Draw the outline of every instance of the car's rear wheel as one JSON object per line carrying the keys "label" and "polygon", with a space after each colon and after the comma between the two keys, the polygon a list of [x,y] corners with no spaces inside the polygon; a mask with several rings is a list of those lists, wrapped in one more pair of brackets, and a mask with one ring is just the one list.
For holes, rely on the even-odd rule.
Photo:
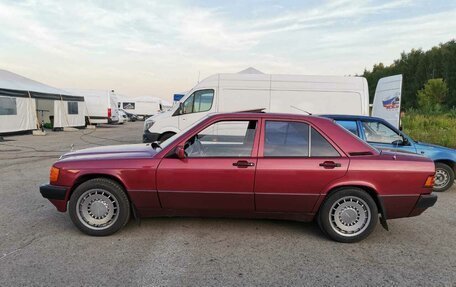
{"label": "car's rear wheel", "polygon": [[128,222],[130,215],[130,208],[129,201],[122,187],[114,181],[103,178],[97,178],[86,181],[77,187],[71,196],[69,206],[69,211],[70,217],[74,224],[83,232],[89,235],[100,236],[105,236],[110,235],[118,231]]}
{"label": "car's rear wheel", "polygon": [[348,188],[346,189],[338,190],[327,198],[320,209],[318,216],[318,222],[324,233],[332,239],[341,242],[348,243],[357,242],[367,237],[374,229],[378,220],[378,210],[376,204],[370,195],[362,189],[356,188]]}
{"label": "car's rear wheel", "polygon": [[434,164],[436,168],[435,174],[434,191],[439,192],[443,192],[447,190],[452,186],[454,182],[455,176],[454,170],[449,166],[448,165],[443,163],[438,162]]}

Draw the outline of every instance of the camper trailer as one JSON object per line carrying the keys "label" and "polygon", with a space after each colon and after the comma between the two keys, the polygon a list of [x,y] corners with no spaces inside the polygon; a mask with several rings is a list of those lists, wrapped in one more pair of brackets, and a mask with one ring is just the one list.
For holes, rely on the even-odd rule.
{"label": "camper trailer", "polygon": [[118,108],[123,110],[129,113],[136,115],[138,119],[143,120],[158,113],[162,111],[162,103],[161,99],[154,97],[150,97],[144,96],[146,97],[136,97],[132,98],[124,97],[118,97]]}
{"label": "camper trailer", "polygon": [[112,90],[101,90],[79,89],[65,89],[75,95],[84,97],[87,107],[87,123],[93,124],[116,123],[119,121],[119,117],[118,113],[117,102],[115,96],[115,92]]}
{"label": "camper trailer", "polygon": [[197,121],[210,113],[242,111],[256,109],[263,109],[268,112],[303,114],[338,114],[369,115],[369,104],[368,87],[366,79],[361,77],[288,75],[271,75],[259,73],[238,73],[236,74],[216,74],[201,81],[180,100],[172,109],[154,116],[145,121],[143,138],[144,142],[162,141],[166,139]]}

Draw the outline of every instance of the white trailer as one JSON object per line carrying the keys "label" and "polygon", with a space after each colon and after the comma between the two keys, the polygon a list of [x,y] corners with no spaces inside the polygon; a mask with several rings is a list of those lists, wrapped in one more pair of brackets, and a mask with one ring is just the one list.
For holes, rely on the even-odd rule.
{"label": "white trailer", "polygon": [[118,108],[122,109],[129,113],[134,114],[140,119],[145,119],[158,113],[162,111],[162,101],[160,98],[143,96],[145,97],[131,97],[133,98],[125,97],[118,97]]}
{"label": "white trailer", "polygon": [[369,98],[367,80],[362,77],[289,75],[271,75],[259,73],[238,73],[236,74],[217,74],[204,79],[191,90],[171,109],[163,113],[158,114],[146,120],[144,127],[143,141],[147,142],[164,140],[195,122],[210,113],[219,112],[230,112],[257,109],[263,109],[267,112],[294,113],[301,114],[308,112],[314,114],[338,114],[369,115]]}
{"label": "white trailer", "polygon": [[75,95],[84,97],[87,109],[88,120],[90,124],[117,123],[119,119],[117,104],[115,97],[115,92],[112,90],[100,90],[80,89],[76,89],[70,88],[65,90],[70,92]]}

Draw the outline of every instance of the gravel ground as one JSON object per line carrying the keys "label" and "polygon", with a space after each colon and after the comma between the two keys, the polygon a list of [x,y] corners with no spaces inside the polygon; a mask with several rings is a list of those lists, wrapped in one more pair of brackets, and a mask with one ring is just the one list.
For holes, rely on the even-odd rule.
{"label": "gravel ground", "polygon": [[6,137],[7,141],[0,144],[0,286],[37,285],[41,286],[66,285],[74,286],[97,285],[124,286],[295,286],[333,285],[342,286],[456,286],[456,188],[441,194],[435,207],[418,217],[389,221],[390,232],[383,230],[380,225],[366,240],[356,244],[342,244],[327,240],[314,224],[281,221],[185,218],[160,218],[144,219],[139,227],[133,220],[122,230],[113,236],[101,238],[85,236],[74,227],[67,213],[60,213],[38,192],[38,186],[47,181],[50,165],[73,144],[75,149],[98,145],[137,143],[141,141],[142,121],[118,126],[107,126],[92,130],[82,130],[75,132],[52,132],[43,138],[26,135]]}

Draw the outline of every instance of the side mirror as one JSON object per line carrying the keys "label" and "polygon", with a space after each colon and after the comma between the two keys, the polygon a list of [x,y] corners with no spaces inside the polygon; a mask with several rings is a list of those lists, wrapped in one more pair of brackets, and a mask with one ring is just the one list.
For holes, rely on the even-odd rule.
{"label": "side mirror", "polygon": [[184,148],[180,146],[179,146],[177,147],[176,148],[175,153],[179,159],[182,159],[186,158],[186,154]]}
{"label": "side mirror", "polygon": [[184,108],[183,102],[180,102],[179,105],[179,114],[183,114]]}

